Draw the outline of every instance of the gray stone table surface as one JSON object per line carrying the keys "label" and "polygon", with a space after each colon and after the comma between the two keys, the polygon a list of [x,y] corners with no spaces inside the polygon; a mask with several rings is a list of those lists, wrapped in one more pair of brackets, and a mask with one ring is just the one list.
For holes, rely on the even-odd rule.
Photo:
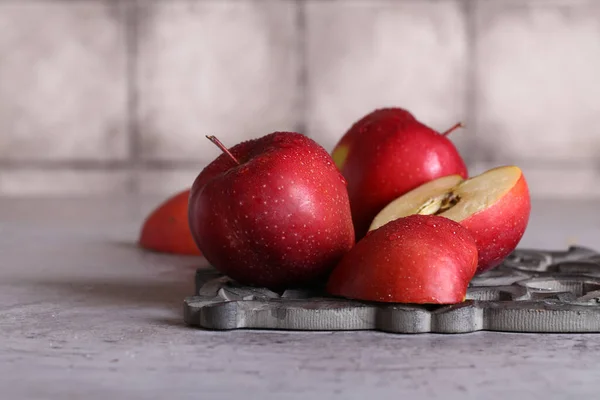
{"label": "gray stone table surface", "polygon": [[[209,332],[185,327],[182,318],[182,300],[192,293],[194,269],[207,264],[192,257],[177,257],[146,253],[134,247],[141,219],[160,199],[130,197],[113,199],[0,199],[0,399],[262,399],[364,399],[369,398],[418,399],[571,399],[586,395],[596,399],[600,390],[600,335],[558,335],[509,334],[485,332],[462,335],[399,335],[370,332],[298,332],[252,331]],[[597,201],[536,200],[533,205],[533,215],[522,246],[562,249],[573,243],[600,249],[600,218]]]}

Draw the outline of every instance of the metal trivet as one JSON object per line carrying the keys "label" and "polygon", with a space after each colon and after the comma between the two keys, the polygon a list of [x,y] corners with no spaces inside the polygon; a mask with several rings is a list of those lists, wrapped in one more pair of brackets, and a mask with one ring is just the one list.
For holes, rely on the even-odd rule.
{"label": "metal trivet", "polygon": [[288,290],[282,293],[239,285],[214,270],[198,270],[196,275],[197,295],[186,299],[184,306],[185,322],[189,325],[207,329],[222,330],[249,328],[291,330],[375,330],[398,333],[464,333],[482,330],[516,332],[600,332],[600,253],[581,247],[571,247],[565,252],[523,249],[517,250],[496,269],[475,277],[471,282],[465,303],[447,306],[427,306],[354,301],[330,297],[320,291],[300,290]]}

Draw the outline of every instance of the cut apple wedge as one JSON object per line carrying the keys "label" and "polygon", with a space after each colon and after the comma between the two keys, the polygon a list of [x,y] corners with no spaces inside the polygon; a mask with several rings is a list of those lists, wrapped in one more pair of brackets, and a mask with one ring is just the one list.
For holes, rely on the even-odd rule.
{"label": "cut apple wedge", "polygon": [[375,230],[393,220],[414,214],[429,215],[439,215],[460,223],[470,231],[477,244],[479,257],[477,273],[488,270],[500,264],[516,247],[520,241],[528,224],[531,206],[527,182],[520,168],[513,166],[505,166],[492,169],[472,178],[464,180],[458,175],[442,177],[424,184],[389,203],[372,221],[369,231]]}
{"label": "cut apple wedge", "polygon": [[431,215],[413,215],[394,220],[360,240],[343,258],[330,275],[326,288],[329,294],[352,299],[382,302],[422,304],[455,304],[464,301],[469,283],[476,272],[478,260],[477,246],[470,232],[460,224],[443,217]]}

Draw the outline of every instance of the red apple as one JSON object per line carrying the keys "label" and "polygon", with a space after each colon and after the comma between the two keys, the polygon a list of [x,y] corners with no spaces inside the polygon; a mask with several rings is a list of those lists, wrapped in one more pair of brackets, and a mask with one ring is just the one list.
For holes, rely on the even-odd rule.
{"label": "red apple", "polygon": [[353,125],[336,146],[332,153],[336,164],[348,182],[348,189],[357,240],[367,232],[370,223],[377,213],[392,200],[424,183],[439,177],[456,174],[466,178],[468,174],[464,161],[451,141],[445,136],[454,129],[441,134],[418,121],[406,110],[397,108],[391,109],[375,110]]}
{"label": "red apple", "polygon": [[491,269],[500,264],[518,245],[526,229],[529,219],[531,207],[528,186],[522,171],[517,166],[506,166],[492,169],[480,175],[466,180],[457,175],[444,177],[427,183],[393,201],[380,212],[372,222],[369,230],[374,230],[395,219],[414,214],[439,215],[459,222],[470,231],[477,244],[479,256],[478,273]]}
{"label": "red apple", "polygon": [[214,138],[224,152],[201,172],[192,186],[189,204],[190,228],[195,241],[205,257],[213,266],[240,283],[274,289],[306,284],[326,276],[342,257],[354,244],[354,232],[345,180],[338,170],[326,150],[304,135],[288,132],[276,132],[257,139],[241,143],[228,150]]}
{"label": "red apple", "polygon": [[408,217],[397,219],[370,233],[357,244],[342,260],[332,273],[327,284],[327,291],[333,295],[354,299],[370,301],[425,304],[452,304],[464,301],[469,283],[475,273],[477,266],[477,247],[474,240],[468,231],[458,223],[439,216],[412,215]]}
{"label": "red apple", "polygon": [[348,155],[349,150],[353,145],[356,138],[362,136],[371,123],[384,119],[395,120],[399,122],[408,121],[415,121],[415,117],[405,109],[392,107],[378,109],[366,115],[352,125],[346,134],[341,139],[332,152],[332,156],[336,165],[341,169],[345,162]]}

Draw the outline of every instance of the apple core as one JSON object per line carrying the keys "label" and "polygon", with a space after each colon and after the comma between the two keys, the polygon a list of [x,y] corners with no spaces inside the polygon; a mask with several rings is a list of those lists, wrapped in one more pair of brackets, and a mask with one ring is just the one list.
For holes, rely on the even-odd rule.
{"label": "apple core", "polygon": [[427,201],[417,210],[416,214],[425,215],[439,215],[447,211],[453,207],[458,204],[461,199],[459,195],[453,191],[433,198],[432,198]]}

